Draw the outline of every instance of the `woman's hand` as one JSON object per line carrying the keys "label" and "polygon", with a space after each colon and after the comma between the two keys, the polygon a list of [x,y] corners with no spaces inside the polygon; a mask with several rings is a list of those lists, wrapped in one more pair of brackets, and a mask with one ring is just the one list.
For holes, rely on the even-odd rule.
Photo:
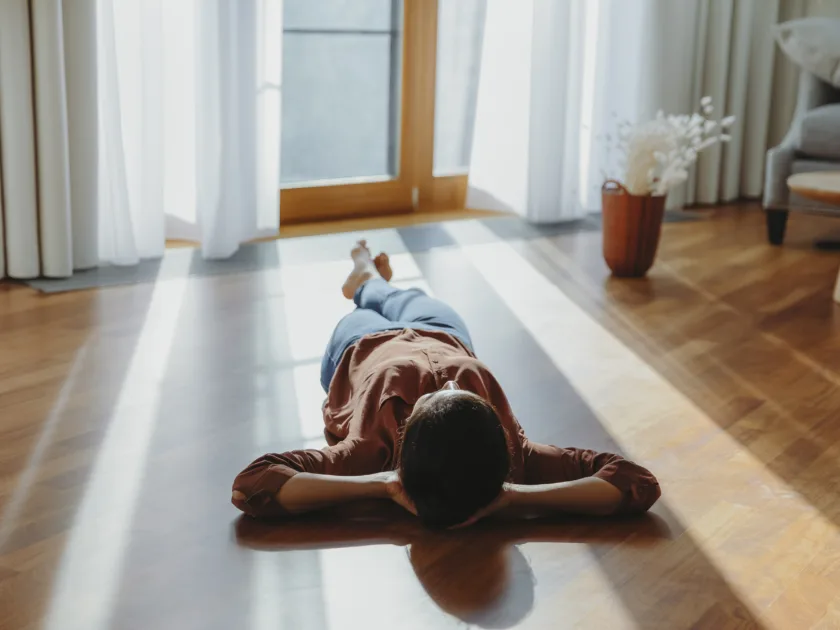
{"label": "woman's hand", "polygon": [[458,529],[470,526],[482,519],[486,517],[504,510],[510,506],[515,490],[510,484],[504,484],[499,496],[489,504],[474,514],[474,515],[464,522],[451,528],[452,529]]}
{"label": "woman's hand", "polygon": [[386,471],[388,472],[382,473],[387,495],[394,503],[396,503],[412,514],[416,516],[417,512],[413,503],[406,493],[404,489],[397,471]]}

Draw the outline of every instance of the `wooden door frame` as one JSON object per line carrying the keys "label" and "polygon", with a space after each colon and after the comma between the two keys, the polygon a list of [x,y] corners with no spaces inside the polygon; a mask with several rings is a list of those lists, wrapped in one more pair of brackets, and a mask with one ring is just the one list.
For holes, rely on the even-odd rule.
{"label": "wooden door frame", "polygon": [[399,169],[397,177],[321,185],[283,188],[280,192],[280,225],[365,216],[463,209],[467,180],[466,175],[434,177],[434,145],[438,0],[404,0],[403,9],[402,86],[401,99]]}

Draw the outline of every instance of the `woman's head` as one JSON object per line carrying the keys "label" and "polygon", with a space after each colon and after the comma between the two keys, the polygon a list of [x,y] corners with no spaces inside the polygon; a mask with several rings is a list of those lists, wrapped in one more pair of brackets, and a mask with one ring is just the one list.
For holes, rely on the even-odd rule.
{"label": "woman's head", "polygon": [[403,487],[415,505],[419,517],[425,525],[435,528],[446,528],[462,523],[498,496],[509,473],[510,459],[506,434],[496,411],[492,405],[478,396],[458,389],[454,382],[449,382],[442,390],[419,398],[406,424],[400,451],[399,472]]}

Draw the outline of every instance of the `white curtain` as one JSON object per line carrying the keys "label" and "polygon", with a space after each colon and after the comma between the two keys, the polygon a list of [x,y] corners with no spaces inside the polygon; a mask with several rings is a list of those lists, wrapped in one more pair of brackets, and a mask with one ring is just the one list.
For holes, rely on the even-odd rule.
{"label": "white curtain", "polygon": [[96,153],[95,0],[74,0],[63,12],[61,0],[46,0],[30,3],[25,0],[0,0],[0,191],[0,211],[5,229],[0,228],[0,277],[31,278],[39,276],[58,277],[70,275],[74,268],[92,267],[97,262],[95,240],[97,201],[95,188],[97,160]]}
{"label": "white curtain", "polygon": [[104,207],[100,214],[99,245],[101,258],[118,263],[132,263],[143,257],[161,256],[166,236],[200,241],[205,257],[222,258],[232,255],[242,241],[276,232],[279,222],[280,81],[282,21],[282,0],[100,0],[100,20],[98,29],[100,97],[100,189]]}
{"label": "white curtain", "polygon": [[634,122],[651,118],[660,108],[669,113],[695,112],[701,96],[712,95],[719,116],[731,113],[738,117],[731,143],[702,155],[691,181],[669,196],[669,208],[689,203],[711,203],[761,195],[765,152],[775,139],[768,131],[786,125],[796,90],[778,88],[784,72],[774,72],[777,66],[771,27],[784,13],[777,0],[597,0],[528,0],[516,3],[488,0],[487,16],[468,196],[468,206],[517,211],[534,223],[578,219],[584,211],[600,208],[600,186],[605,176],[617,176],[614,134],[619,120]]}
{"label": "white curtain", "polygon": [[200,240],[205,257],[229,257],[242,241],[276,232],[279,221],[280,83],[283,0],[0,0],[0,278],[64,277],[104,262],[134,264],[141,258],[162,255],[167,237]]}
{"label": "white curtain", "polygon": [[[768,133],[772,115],[784,114],[784,101],[794,102],[795,89],[776,100],[772,99],[775,55],[772,27],[779,18],[779,0],[694,0],[675,3],[655,2],[648,11],[650,25],[648,32],[654,44],[652,51],[652,69],[657,74],[649,95],[651,106],[677,112],[694,110],[700,98],[706,95],[712,96],[717,116],[736,115],[731,142],[711,149],[700,156],[694,175],[685,187],[675,192],[669,202],[673,206],[689,203],[718,203],[745,197],[758,198],[762,194],[765,154],[771,145]],[[654,64],[658,58],[665,63]]]}
{"label": "white curtain", "polygon": [[485,17],[487,5],[486,0],[438,0],[435,112],[433,170],[435,176],[443,176],[468,173],[472,141]]}
{"label": "white curtain", "polygon": [[533,222],[550,222],[579,218],[583,212],[579,199],[580,140],[584,65],[586,11],[583,0],[520,0],[514,3],[503,0],[488,0],[470,167],[467,206],[518,212]]}

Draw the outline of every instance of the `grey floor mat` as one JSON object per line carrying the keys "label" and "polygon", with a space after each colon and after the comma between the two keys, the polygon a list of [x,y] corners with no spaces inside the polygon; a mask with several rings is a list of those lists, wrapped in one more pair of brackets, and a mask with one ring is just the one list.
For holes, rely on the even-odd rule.
{"label": "grey floor mat", "polygon": [[[359,233],[345,233],[286,239],[243,245],[233,257],[223,260],[205,260],[197,248],[168,249],[162,259],[145,260],[134,266],[118,266],[108,265],[75,273],[72,277],[64,279],[39,278],[22,282],[44,293],[54,293],[155,282],[161,280],[190,276],[204,277],[252,272],[292,264],[303,264],[336,260],[346,257],[353,242],[359,237]],[[379,249],[393,253],[426,251],[433,248],[453,245],[449,235],[438,222],[395,229],[374,230],[364,232]],[[593,214],[577,221],[545,225],[533,225],[517,217],[502,217],[478,220],[488,227],[497,240],[511,240],[541,238],[582,231],[597,231],[601,229],[600,214]],[[681,211],[666,213],[665,222],[678,222],[702,220],[705,215],[700,212]]]}

